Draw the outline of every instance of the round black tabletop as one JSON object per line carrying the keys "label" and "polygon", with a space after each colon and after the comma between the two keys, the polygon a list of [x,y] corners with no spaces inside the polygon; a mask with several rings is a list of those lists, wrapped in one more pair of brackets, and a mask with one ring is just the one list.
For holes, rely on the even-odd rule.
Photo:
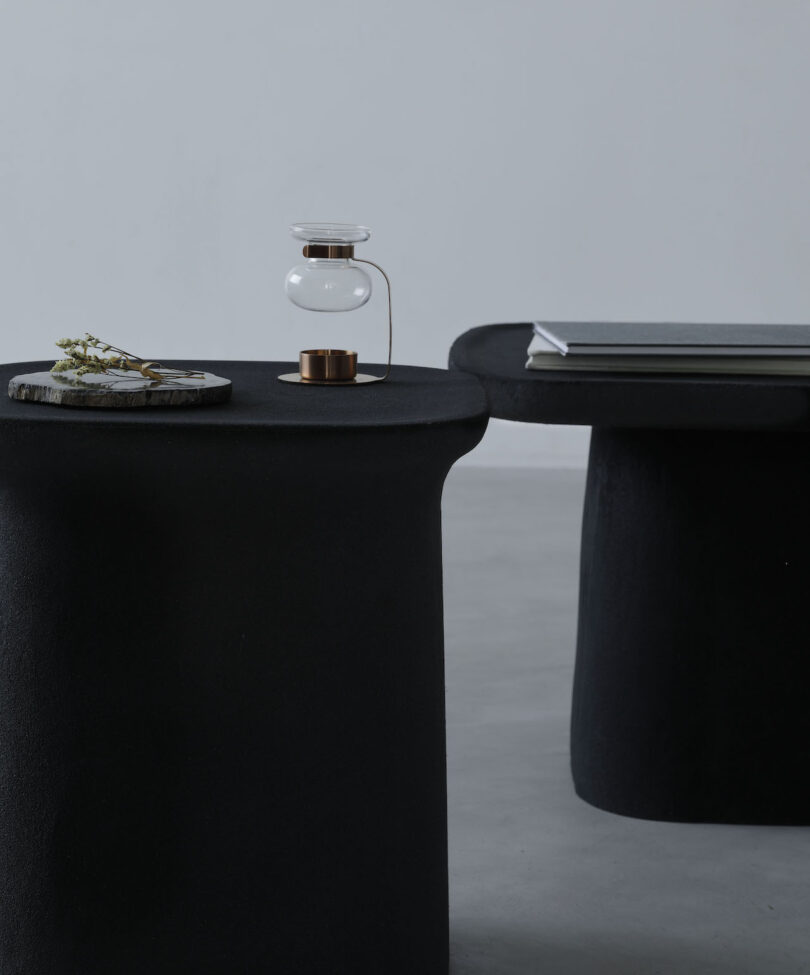
{"label": "round black tabletop", "polygon": [[480,384],[471,377],[440,369],[401,365],[393,367],[391,377],[383,383],[345,388],[297,385],[279,382],[277,375],[297,371],[297,366],[291,362],[186,360],[181,363],[165,362],[174,365],[207,371],[233,380],[233,393],[229,403],[197,407],[118,409],[69,408],[10,400],[4,392],[12,376],[48,370],[53,362],[23,362],[0,365],[0,425],[22,421],[50,424],[107,424],[194,427],[328,428],[394,428],[478,421],[489,414]]}
{"label": "round black tabletop", "polygon": [[440,369],[395,365],[387,382],[346,388],[282,383],[276,376],[296,370],[290,362],[196,360],[176,364],[229,378],[234,386],[230,402],[203,406],[87,409],[12,400],[2,392],[12,376],[46,370],[51,363],[28,362],[0,365],[0,459],[7,474],[43,480],[73,476],[80,467],[93,468],[97,479],[166,477],[184,465],[193,465],[201,477],[266,477],[269,463],[290,480],[295,470],[303,478],[315,476],[325,466],[377,476],[385,469],[435,465],[446,470],[459,457],[474,448],[484,433],[489,415],[485,395],[476,378]]}
{"label": "round black tabletop", "polygon": [[532,331],[531,323],[485,325],[465,332],[452,344],[449,360],[450,369],[475,375],[484,385],[492,417],[527,422],[632,428],[742,430],[810,430],[810,377],[758,376],[708,376],[603,374],[587,372],[532,371],[525,368]]}

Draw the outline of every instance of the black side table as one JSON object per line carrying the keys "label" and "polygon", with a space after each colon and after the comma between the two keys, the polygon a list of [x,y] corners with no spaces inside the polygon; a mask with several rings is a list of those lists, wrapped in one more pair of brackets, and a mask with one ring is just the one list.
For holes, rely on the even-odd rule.
{"label": "black side table", "polygon": [[[290,975],[447,972],[447,873],[440,497],[446,472],[482,436],[488,419],[484,395],[475,379],[432,369],[397,367],[386,384],[348,389],[290,386],[275,381],[289,363],[207,362],[192,365],[233,378],[233,402],[210,408],[90,412],[0,400],[0,970],[9,975],[232,975],[237,972],[281,972]],[[3,392],[10,376],[48,367],[41,362],[0,368]]]}
{"label": "black side table", "polygon": [[737,823],[810,824],[808,765],[810,727],[810,378],[638,376],[526,371],[530,324],[509,324],[474,328],[454,342],[450,367],[476,375],[485,384],[492,416],[531,422],[582,424],[593,426],[583,522],[579,622],[571,736],[572,768],[577,793],[592,804],[614,812],[651,819]]}

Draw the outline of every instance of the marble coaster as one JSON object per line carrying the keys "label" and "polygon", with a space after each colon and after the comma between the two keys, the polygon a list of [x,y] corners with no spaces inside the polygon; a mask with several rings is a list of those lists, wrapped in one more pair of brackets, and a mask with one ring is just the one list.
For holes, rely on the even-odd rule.
{"label": "marble coaster", "polygon": [[113,374],[88,374],[78,378],[72,370],[54,376],[48,371],[15,376],[9,381],[8,394],[11,399],[71,407],[90,408],[188,407],[227,402],[231,398],[232,385],[230,380],[208,373],[192,378],[168,378],[160,383],[132,372],[120,372],[116,370]]}

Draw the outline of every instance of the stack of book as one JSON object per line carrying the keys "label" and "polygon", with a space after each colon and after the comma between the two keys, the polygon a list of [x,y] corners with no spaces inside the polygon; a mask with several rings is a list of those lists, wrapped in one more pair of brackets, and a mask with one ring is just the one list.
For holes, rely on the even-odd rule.
{"label": "stack of book", "polygon": [[528,352],[527,368],[533,370],[575,370],[597,372],[766,375],[810,375],[810,325],[692,324],[658,323],[533,322],[534,333]]}

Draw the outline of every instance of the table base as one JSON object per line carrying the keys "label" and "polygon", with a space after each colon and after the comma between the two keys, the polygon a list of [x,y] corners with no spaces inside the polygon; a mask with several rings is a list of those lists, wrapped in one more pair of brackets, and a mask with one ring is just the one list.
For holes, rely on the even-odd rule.
{"label": "table base", "polygon": [[810,436],[805,433],[593,429],[583,525],[579,627],[572,723],[572,767],[577,794],[595,806],[620,814],[659,820],[735,823],[810,824],[807,757],[810,738]]}
{"label": "table base", "polygon": [[70,464],[57,461],[61,431],[22,464],[7,463],[0,478],[0,794],[0,969],[49,975],[232,975],[237,972],[282,972],[286,975],[445,975],[448,962],[446,816],[440,497],[453,431],[288,435],[244,428],[226,438],[214,430],[186,436],[110,426],[72,442]]}

